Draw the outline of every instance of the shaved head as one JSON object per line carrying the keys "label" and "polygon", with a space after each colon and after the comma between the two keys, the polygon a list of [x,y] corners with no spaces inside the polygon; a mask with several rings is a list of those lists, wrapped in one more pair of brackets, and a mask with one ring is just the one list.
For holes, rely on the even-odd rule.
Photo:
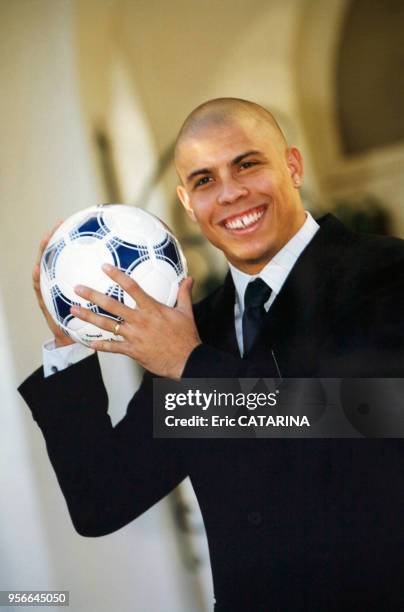
{"label": "shaved head", "polygon": [[250,121],[252,124],[257,125],[262,129],[267,129],[272,141],[280,150],[284,150],[288,146],[283,133],[273,115],[267,110],[261,106],[253,102],[236,98],[216,98],[208,101],[202,104],[192,111],[183,124],[176,139],[175,150],[175,163],[177,167],[180,153],[187,140],[198,138],[202,131],[209,128],[219,127],[230,123]]}

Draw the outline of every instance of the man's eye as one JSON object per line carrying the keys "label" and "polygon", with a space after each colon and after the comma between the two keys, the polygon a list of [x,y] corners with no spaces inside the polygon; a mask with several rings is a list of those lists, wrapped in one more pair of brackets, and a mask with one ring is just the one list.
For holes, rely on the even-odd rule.
{"label": "man's eye", "polygon": [[205,185],[212,180],[211,177],[207,176],[205,176],[201,178],[195,183],[195,188]]}
{"label": "man's eye", "polygon": [[252,161],[245,161],[240,164],[240,168],[242,169],[246,169],[256,165],[258,164],[258,162]]}

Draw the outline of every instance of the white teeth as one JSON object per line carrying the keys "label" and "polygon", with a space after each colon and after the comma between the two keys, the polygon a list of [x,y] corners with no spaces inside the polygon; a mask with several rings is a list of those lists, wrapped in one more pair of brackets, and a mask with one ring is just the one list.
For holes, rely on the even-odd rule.
{"label": "white teeth", "polygon": [[264,215],[264,211],[247,214],[233,220],[225,223],[225,227],[229,229],[236,229],[245,228],[249,226],[257,221]]}

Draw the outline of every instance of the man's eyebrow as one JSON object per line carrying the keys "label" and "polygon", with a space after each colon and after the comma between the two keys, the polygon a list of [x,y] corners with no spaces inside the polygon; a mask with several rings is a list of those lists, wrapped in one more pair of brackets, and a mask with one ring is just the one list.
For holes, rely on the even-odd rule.
{"label": "man's eyebrow", "polygon": [[239,163],[245,158],[252,155],[260,155],[261,153],[260,151],[256,150],[251,150],[244,153],[243,153],[232,160],[232,165],[236,165]]}
{"label": "man's eyebrow", "polygon": [[203,169],[199,169],[192,172],[186,177],[186,180],[189,181],[193,179],[195,177],[202,174],[202,175],[207,174],[210,172],[209,168],[201,168]]}
{"label": "man's eyebrow", "polygon": [[[258,155],[263,154],[257,150],[250,150],[239,155],[232,160],[231,164],[236,165],[242,161],[245,158],[252,155]],[[212,171],[208,168],[202,168],[194,171],[189,174],[186,178],[187,181],[190,181],[197,176],[202,175],[208,174]]]}

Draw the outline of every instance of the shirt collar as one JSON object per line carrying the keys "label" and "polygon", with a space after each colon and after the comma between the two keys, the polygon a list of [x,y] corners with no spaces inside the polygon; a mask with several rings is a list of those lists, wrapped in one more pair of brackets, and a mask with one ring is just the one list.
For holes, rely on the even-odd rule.
{"label": "shirt collar", "polygon": [[236,291],[236,297],[239,304],[243,307],[244,301],[244,296],[247,285],[250,281],[258,277],[265,281],[272,289],[273,294],[277,295],[296,262],[298,258],[319,229],[319,226],[308,211],[306,211],[306,219],[303,225],[298,231],[289,241],[268,263],[257,275],[250,275],[237,269],[229,261],[229,265]]}

